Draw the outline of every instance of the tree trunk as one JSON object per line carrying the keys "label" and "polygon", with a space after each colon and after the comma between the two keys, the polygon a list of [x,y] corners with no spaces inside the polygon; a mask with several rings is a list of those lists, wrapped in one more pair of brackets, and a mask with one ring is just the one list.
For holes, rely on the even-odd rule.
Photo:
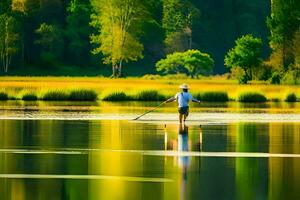
{"label": "tree trunk", "polygon": [[115,64],[112,64],[112,74],[111,78],[115,78],[116,76],[116,68]]}
{"label": "tree trunk", "polygon": [[122,59],[119,64],[118,71],[118,76],[117,74],[118,78],[121,77],[122,77]]}

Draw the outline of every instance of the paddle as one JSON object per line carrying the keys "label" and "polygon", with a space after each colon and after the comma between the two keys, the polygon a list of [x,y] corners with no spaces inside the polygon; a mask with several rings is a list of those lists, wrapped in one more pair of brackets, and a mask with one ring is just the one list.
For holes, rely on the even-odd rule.
{"label": "paddle", "polygon": [[133,120],[135,121],[148,114],[154,111],[169,101],[169,99],[163,102],[153,109],[148,111],[145,113],[134,119]]}

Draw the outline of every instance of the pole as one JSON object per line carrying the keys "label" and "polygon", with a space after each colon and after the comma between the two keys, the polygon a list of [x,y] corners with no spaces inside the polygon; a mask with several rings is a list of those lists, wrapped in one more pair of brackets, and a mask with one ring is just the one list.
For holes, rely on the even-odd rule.
{"label": "pole", "polygon": [[169,100],[165,101],[160,104],[156,107],[154,109],[150,110],[136,118],[133,120],[135,121],[148,114],[154,111],[166,103],[166,102]]}

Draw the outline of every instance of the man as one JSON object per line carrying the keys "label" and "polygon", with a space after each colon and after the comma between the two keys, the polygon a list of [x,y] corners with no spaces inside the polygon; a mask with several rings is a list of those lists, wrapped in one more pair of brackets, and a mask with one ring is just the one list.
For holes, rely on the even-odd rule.
{"label": "man", "polygon": [[200,103],[200,101],[192,97],[192,95],[188,92],[189,88],[187,84],[182,84],[181,86],[180,84],[180,89],[182,89],[182,92],[177,93],[175,96],[166,101],[167,103],[177,101],[178,103],[179,120],[180,124],[184,123],[189,114],[189,103],[190,101],[198,103]]}

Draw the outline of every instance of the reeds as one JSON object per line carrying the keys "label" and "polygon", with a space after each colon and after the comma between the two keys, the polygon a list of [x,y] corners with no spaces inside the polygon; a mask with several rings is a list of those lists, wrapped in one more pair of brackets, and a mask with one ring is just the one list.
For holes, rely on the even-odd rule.
{"label": "reeds", "polygon": [[291,93],[287,94],[286,99],[285,97],[285,102],[297,102],[297,97],[295,93]]}
{"label": "reeds", "polygon": [[241,93],[238,97],[238,101],[240,102],[249,103],[259,103],[266,102],[267,100],[267,99],[263,94],[256,92],[243,92],[245,93]]}
{"label": "reeds", "polygon": [[229,97],[227,93],[225,92],[211,91],[213,92],[208,92],[200,93],[196,95],[195,94],[195,98],[199,99],[200,101],[209,102],[227,102],[229,101]]}
{"label": "reeds", "polygon": [[2,91],[1,93],[0,91],[0,101],[5,101],[9,99],[9,98],[7,93]]}

